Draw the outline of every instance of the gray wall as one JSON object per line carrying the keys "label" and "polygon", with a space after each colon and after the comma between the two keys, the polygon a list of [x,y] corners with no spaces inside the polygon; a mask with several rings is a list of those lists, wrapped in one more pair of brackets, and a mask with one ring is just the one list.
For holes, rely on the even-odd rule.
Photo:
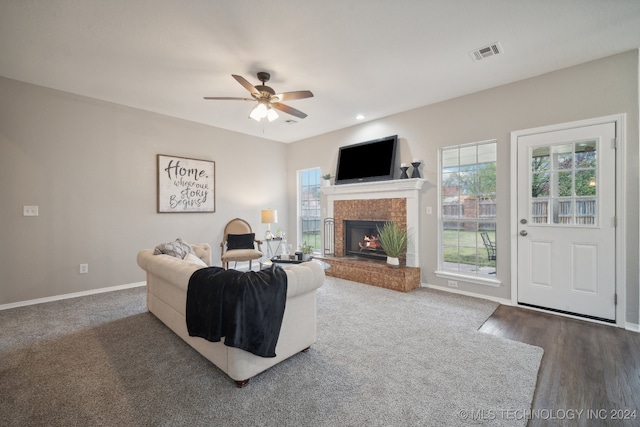
{"label": "gray wall", "polygon": [[[219,263],[219,244],[223,225],[237,215],[250,221],[259,234],[265,232],[258,213],[265,208],[278,208],[280,224],[292,242],[296,242],[296,170],[320,166],[324,172],[335,172],[338,146],[393,134],[400,136],[399,161],[425,159],[423,174],[429,181],[423,188],[421,212],[422,282],[444,286],[446,282],[432,274],[437,265],[437,215],[426,215],[427,206],[437,207],[437,151],[439,147],[496,138],[499,146],[498,241],[501,256],[499,277],[503,284],[498,289],[459,281],[460,290],[501,298],[510,298],[509,264],[510,247],[510,131],[620,113],[627,113],[627,300],[627,322],[638,323],[638,182],[638,51],[632,51],[407,112],[287,145],[14,81],[0,77],[0,235],[3,241],[0,252],[0,305],[27,300],[138,282],[145,277],[134,261],[138,250],[180,237],[192,242],[210,242],[214,247],[214,260]],[[158,153],[216,161],[216,213],[156,214],[156,157]],[[23,205],[39,205],[41,216],[34,218],[21,216]],[[89,275],[78,274],[79,263],[89,263]]]}
{"label": "gray wall", "polygon": [[[5,304],[143,281],[146,277],[136,263],[137,251],[180,237],[190,242],[208,242],[214,246],[214,261],[219,265],[219,244],[225,223],[236,216],[250,221],[260,236],[267,229],[260,221],[260,209],[277,208],[281,222],[286,222],[286,192],[273,190],[286,187],[286,145],[240,134],[6,79],[0,77],[0,227],[2,242],[0,253],[0,305]],[[216,161],[216,213],[156,213],[156,154],[164,154]],[[39,205],[39,217],[22,217],[23,205]],[[89,263],[89,274],[79,275],[79,263]]]}
{"label": "gray wall", "polygon": [[[399,162],[409,162],[414,158],[424,159],[423,177],[428,179],[423,188],[421,204],[421,263],[423,283],[446,286],[446,280],[434,276],[437,265],[437,162],[438,148],[447,146],[491,139],[498,140],[498,217],[497,244],[500,256],[498,278],[503,282],[498,288],[459,281],[459,290],[505,299],[511,299],[510,261],[510,132],[518,130],[621,113],[627,113],[626,169],[627,173],[627,268],[626,301],[627,322],[638,324],[638,207],[639,180],[638,173],[638,52],[635,50],[621,54],[410,111],[295,143],[288,147],[289,185],[289,217],[294,219],[295,170],[317,166],[324,172],[335,172],[338,147],[397,133],[400,141]],[[425,215],[428,205],[434,208],[434,215]]]}

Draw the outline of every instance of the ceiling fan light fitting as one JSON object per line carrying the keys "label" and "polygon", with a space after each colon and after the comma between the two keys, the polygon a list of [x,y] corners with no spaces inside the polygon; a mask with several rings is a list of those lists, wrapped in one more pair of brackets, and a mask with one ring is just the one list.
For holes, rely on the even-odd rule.
{"label": "ceiling fan light fitting", "polygon": [[267,111],[268,109],[264,102],[259,102],[252,110],[250,113],[249,117],[257,121],[259,121],[263,118],[267,116]]}
{"label": "ceiling fan light fitting", "polygon": [[267,117],[270,122],[271,122],[275,120],[279,117],[277,113],[274,108],[269,108],[267,112]]}

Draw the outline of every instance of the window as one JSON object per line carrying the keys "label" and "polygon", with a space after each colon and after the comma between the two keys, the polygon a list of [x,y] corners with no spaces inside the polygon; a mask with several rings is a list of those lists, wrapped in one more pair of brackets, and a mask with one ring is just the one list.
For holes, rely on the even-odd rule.
{"label": "window", "polygon": [[597,202],[596,192],[597,174],[597,140],[591,140],[571,143],[565,143],[547,146],[538,146],[531,151],[531,196],[532,200],[530,224],[539,224],[591,226],[597,226],[598,217],[596,208]]}
{"label": "window", "polygon": [[321,212],[321,199],[320,195],[321,173],[320,168],[314,168],[312,169],[302,170],[298,171],[298,216],[299,220],[298,225],[299,229],[298,236],[298,246],[307,245],[311,246],[314,252],[319,252],[321,249],[321,243],[320,226],[321,220],[320,216]]}
{"label": "window", "polygon": [[498,254],[496,243],[496,141],[492,140],[458,146],[442,148],[440,152],[440,241],[439,268],[440,272],[487,278],[496,274],[496,261]]}

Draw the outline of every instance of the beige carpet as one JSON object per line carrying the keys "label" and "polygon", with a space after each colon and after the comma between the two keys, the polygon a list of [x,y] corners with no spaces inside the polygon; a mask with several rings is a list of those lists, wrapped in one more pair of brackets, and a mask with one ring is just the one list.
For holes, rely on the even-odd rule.
{"label": "beige carpet", "polygon": [[476,332],[478,328],[496,307],[495,303],[422,288],[406,294],[328,277],[319,294],[319,341],[309,352],[298,354],[252,379],[246,388],[238,390],[226,376],[177,337],[145,309],[145,288],[139,288],[1,311],[0,320],[0,426],[178,426],[222,425],[227,426],[347,426],[526,425],[526,420],[491,416],[506,411],[525,411],[530,408],[543,349]]}

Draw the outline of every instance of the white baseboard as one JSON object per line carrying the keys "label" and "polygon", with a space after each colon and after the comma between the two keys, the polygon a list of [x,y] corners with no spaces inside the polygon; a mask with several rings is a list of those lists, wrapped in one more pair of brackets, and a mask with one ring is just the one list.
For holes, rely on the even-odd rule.
{"label": "white baseboard", "polygon": [[146,286],[146,281],[139,282],[128,284],[90,290],[54,296],[6,304],[0,305],[0,311],[3,310],[20,307],[55,301],[102,293],[126,289],[144,286]]}
{"label": "white baseboard", "polygon": [[499,303],[500,304],[512,306],[511,300],[479,294],[448,287],[441,286],[421,283],[421,287],[425,287],[429,288],[462,295],[484,299]]}
{"label": "white baseboard", "polygon": [[625,325],[625,329],[632,332],[640,333],[640,325],[627,322]]}

